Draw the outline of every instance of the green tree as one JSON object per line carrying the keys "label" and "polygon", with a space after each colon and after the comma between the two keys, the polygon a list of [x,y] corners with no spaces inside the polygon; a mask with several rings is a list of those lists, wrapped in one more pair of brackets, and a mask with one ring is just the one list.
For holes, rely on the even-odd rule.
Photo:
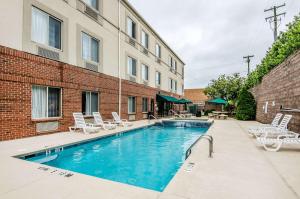
{"label": "green tree", "polygon": [[271,48],[267,51],[266,55],[262,60],[262,61],[257,67],[257,69],[252,72],[248,77],[245,82],[245,84],[247,88],[251,88],[255,86],[260,83],[263,77],[270,72],[273,68],[277,66],[283,62],[291,55],[300,49],[300,17],[296,16],[293,22],[288,24],[287,26],[288,28],[286,32],[281,32],[279,37],[278,38],[273,44]]}
{"label": "green tree", "polygon": [[213,98],[219,97],[224,99],[232,103],[230,104],[234,105],[238,95],[238,93],[242,87],[244,82],[244,78],[239,75],[241,74],[236,73],[235,74],[227,76],[225,75],[221,75],[218,79],[214,80],[211,80],[211,81],[208,86],[204,89],[205,94]]}
{"label": "green tree", "polygon": [[236,118],[240,120],[254,120],[256,115],[256,104],[255,100],[253,96],[247,89],[248,88],[243,87],[240,91],[238,96],[236,112]]}

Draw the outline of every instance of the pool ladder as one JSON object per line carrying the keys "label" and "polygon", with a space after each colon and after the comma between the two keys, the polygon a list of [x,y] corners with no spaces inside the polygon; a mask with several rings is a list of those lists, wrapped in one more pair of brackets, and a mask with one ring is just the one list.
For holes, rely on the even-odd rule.
{"label": "pool ladder", "polygon": [[195,144],[200,140],[203,138],[209,141],[209,158],[212,158],[213,148],[213,140],[214,140],[212,136],[210,135],[201,135],[187,150],[185,154],[185,159],[187,159],[190,155],[192,153],[192,149]]}

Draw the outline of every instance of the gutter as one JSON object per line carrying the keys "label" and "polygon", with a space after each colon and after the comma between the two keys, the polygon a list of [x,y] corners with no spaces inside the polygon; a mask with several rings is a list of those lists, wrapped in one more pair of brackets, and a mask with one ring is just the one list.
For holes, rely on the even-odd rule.
{"label": "gutter", "polygon": [[120,12],[121,0],[118,0],[118,68],[119,84],[119,90],[118,107],[118,111],[120,118],[121,116],[121,109],[122,89],[121,91],[122,87],[121,70],[121,59],[120,61],[121,56],[120,56],[121,54],[120,49],[121,39],[120,22],[121,24],[120,19]]}

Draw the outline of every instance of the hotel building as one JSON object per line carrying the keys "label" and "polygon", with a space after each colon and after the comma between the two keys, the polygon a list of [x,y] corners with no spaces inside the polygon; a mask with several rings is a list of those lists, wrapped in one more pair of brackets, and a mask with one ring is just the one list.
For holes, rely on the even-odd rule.
{"label": "hotel building", "polygon": [[178,56],[143,18],[126,0],[1,0],[0,5],[0,131],[0,140],[14,139],[18,138],[68,130],[73,124],[72,112],[82,112],[88,120],[93,112],[100,112],[104,119],[111,119],[111,112],[116,111],[125,119],[138,120],[146,118],[148,112],[156,112],[157,102],[156,95],[165,95],[179,98],[183,95],[184,83],[184,63]]}

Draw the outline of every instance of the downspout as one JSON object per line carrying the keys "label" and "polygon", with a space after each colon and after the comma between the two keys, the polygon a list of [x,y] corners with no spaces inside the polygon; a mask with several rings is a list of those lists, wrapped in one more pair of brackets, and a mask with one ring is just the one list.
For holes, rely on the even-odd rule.
{"label": "downspout", "polygon": [[120,48],[121,43],[120,45],[121,35],[120,28],[121,24],[120,19],[120,8],[121,0],[118,0],[118,69],[119,85],[119,95],[118,93],[119,97],[118,102],[119,102],[118,109],[119,116],[122,117],[121,114],[121,103],[122,95],[121,97],[122,92],[121,91],[122,87],[121,83],[122,85],[121,72],[121,66],[120,53],[121,55]]}

